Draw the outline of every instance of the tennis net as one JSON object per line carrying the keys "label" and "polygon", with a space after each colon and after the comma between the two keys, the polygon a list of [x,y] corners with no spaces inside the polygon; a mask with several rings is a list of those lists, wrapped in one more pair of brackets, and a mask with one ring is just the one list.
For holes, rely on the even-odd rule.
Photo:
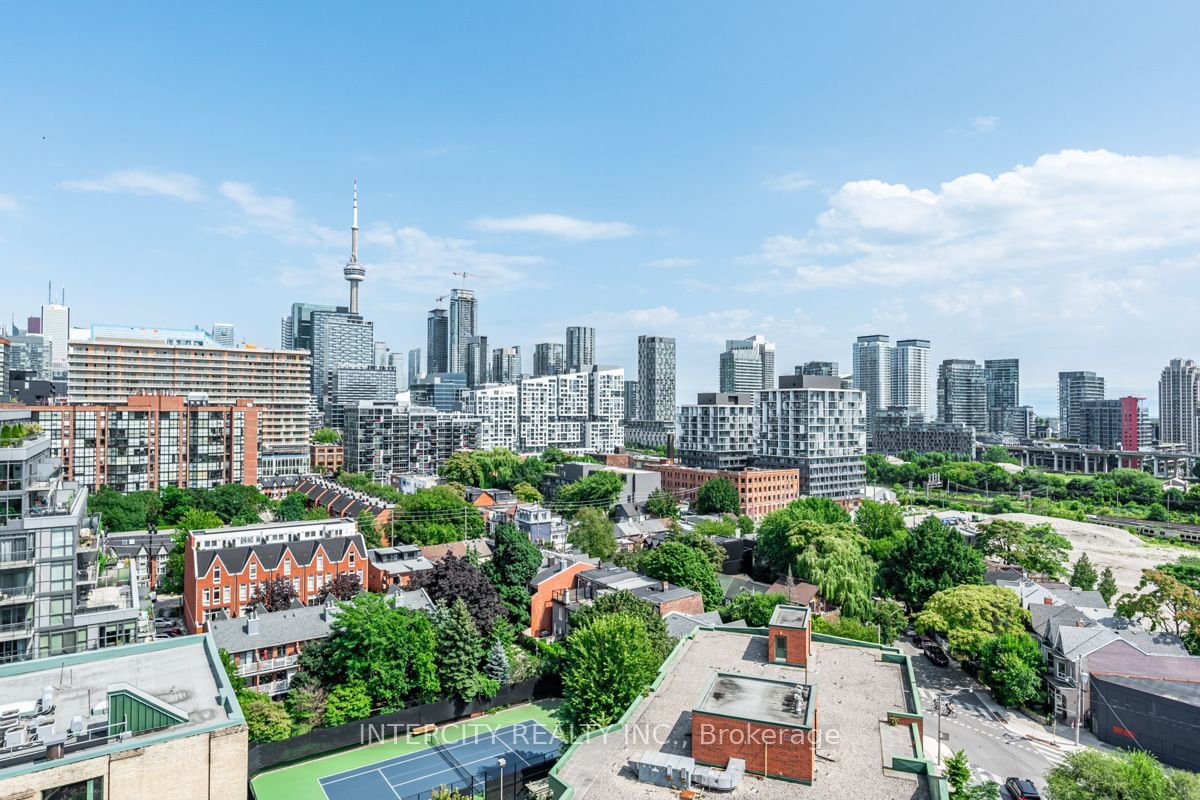
{"label": "tennis net", "polygon": [[474,779],[471,773],[467,772],[461,763],[451,755],[450,751],[443,744],[435,742],[431,748],[445,761],[452,767],[464,785],[463,788],[473,788]]}

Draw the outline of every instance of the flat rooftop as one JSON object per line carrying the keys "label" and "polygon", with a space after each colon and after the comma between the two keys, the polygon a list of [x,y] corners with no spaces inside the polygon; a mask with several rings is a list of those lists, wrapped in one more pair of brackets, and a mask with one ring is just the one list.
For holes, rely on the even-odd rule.
{"label": "flat rooftop", "polygon": [[809,608],[805,606],[782,604],[775,607],[768,626],[774,627],[799,628],[808,628]]}
{"label": "flat rooftop", "polygon": [[791,727],[810,727],[812,723],[810,716],[812,687],[800,683],[728,673],[717,673],[695,710],[743,720],[749,720]]}
{"label": "flat rooftop", "polygon": [[[747,778],[730,796],[734,799],[753,796],[757,800],[928,800],[924,778],[887,769],[893,755],[913,755],[897,737],[904,727],[887,725],[887,712],[908,710],[901,665],[881,661],[879,649],[816,641],[807,681],[815,686],[819,735],[814,783],[810,786],[772,779]],[[691,756],[691,711],[718,671],[793,683],[804,676],[803,669],[768,662],[767,637],[722,630],[699,630],[682,648],[668,668],[663,682],[640,703],[623,729],[581,741],[573,754],[558,764],[556,775],[574,788],[573,800],[674,800],[672,790],[638,782],[627,764],[646,750],[685,756]],[[837,730],[836,740],[826,734]]]}
{"label": "flat rooftop", "polygon": [[[67,759],[78,753],[86,759],[104,752],[140,748],[155,740],[176,738],[244,722],[211,638],[202,635],[176,638],[168,641],[131,645],[0,666],[0,725],[7,729],[19,728],[18,720],[38,729],[38,734],[26,736],[27,745],[0,754],[0,777],[37,768],[45,762],[46,738],[59,737],[64,740]],[[110,690],[130,692],[184,720],[122,741],[108,728],[107,711]],[[40,702],[49,688],[53,708],[43,712]],[[79,717],[82,729],[72,733],[72,726]]]}

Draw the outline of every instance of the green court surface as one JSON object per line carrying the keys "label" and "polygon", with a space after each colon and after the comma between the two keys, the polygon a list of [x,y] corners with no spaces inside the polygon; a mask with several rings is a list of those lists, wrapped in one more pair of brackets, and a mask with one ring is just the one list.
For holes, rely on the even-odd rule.
{"label": "green court surface", "polygon": [[[320,756],[260,773],[251,782],[256,800],[327,800],[319,782],[321,778],[428,748],[432,742],[427,736],[411,737],[399,736],[383,742]],[[561,738],[559,720],[560,700],[554,699],[513,707],[498,712],[438,727],[437,741],[447,743],[486,730],[492,730],[527,721],[537,722]]]}

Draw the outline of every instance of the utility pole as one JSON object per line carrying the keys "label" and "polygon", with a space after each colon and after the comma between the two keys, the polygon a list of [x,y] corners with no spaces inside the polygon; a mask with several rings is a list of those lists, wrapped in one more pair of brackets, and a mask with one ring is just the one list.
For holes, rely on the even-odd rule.
{"label": "utility pole", "polygon": [[1077,706],[1075,724],[1075,743],[1077,747],[1080,742],[1080,728],[1082,724],[1082,698],[1083,688],[1082,675],[1080,669],[1080,660],[1081,656],[1077,653],[1076,661]]}
{"label": "utility pole", "polygon": [[941,729],[942,723],[942,713],[941,709],[942,701],[942,697],[939,696],[935,704],[935,710],[938,716],[938,755],[937,762],[940,767],[942,764],[942,733]]}

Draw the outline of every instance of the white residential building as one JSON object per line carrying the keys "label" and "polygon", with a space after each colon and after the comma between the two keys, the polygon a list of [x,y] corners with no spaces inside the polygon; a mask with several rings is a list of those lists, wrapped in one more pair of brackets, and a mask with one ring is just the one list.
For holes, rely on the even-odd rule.
{"label": "white residential building", "polygon": [[892,396],[891,383],[893,367],[892,360],[892,348],[890,337],[886,335],[866,335],[858,337],[853,347],[853,387],[863,392],[865,396],[868,434],[873,434],[876,426],[876,418],[879,411],[886,408],[891,401]]}
{"label": "white residential building", "polygon": [[1159,388],[1160,443],[1184,444],[1186,452],[1194,453],[1200,452],[1200,365],[1190,359],[1175,358],[1162,371]]}
{"label": "white residential building", "polygon": [[733,470],[744,468],[754,453],[754,395],[750,393],[700,393],[695,404],[686,404],[681,407],[678,419],[678,458],[684,466],[708,469]]}
{"label": "white residential building", "polygon": [[517,452],[519,446],[518,386],[514,384],[506,385],[486,385],[463,393],[463,408],[466,415],[480,418],[480,432],[479,447],[485,450],[504,448]]}
{"label": "white residential building", "polygon": [[930,341],[921,339],[898,340],[892,354],[890,385],[890,405],[894,407],[898,406],[913,411],[919,412],[923,420],[928,420],[931,416],[930,367]]}

